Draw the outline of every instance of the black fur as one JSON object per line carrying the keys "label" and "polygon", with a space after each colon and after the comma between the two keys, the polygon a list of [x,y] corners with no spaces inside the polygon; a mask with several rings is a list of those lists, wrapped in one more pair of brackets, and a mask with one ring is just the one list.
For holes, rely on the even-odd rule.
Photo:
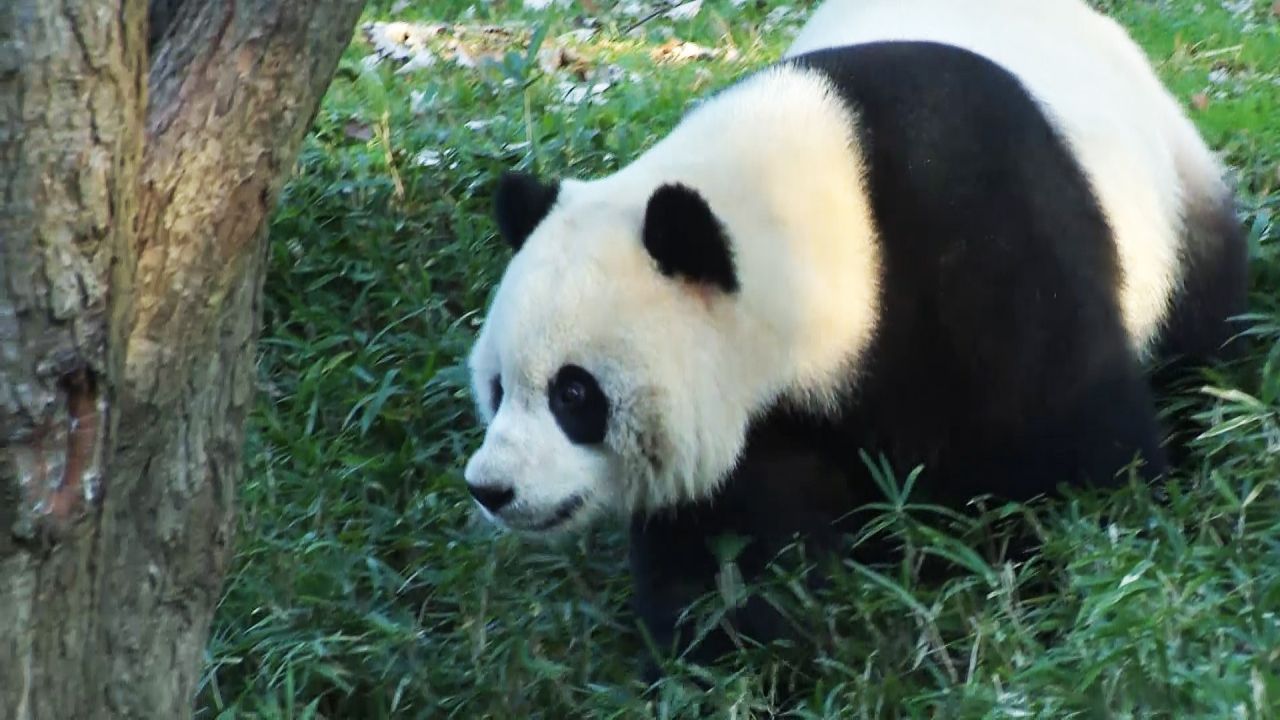
{"label": "black fur", "polygon": [[[1247,312],[1248,250],[1244,230],[1236,214],[1233,199],[1229,198],[1200,198],[1193,200],[1184,217],[1188,251],[1183,259],[1184,269],[1182,290],[1173,303],[1166,331],[1156,352],[1160,362],[1153,375],[1153,386],[1159,394],[1173,397],[1188,391],[1192,383],[1198,384],[1197,369],[1207,364],[1235,360],[1242,346],[1238,334],[1247,328],[1232,319]],[[1192,418],[1176,414],[1171,420],[1166,447],[1172,461],[1180,464],[1188,455],[1190,442],[1201,429]]]}
{"label": "black fur", "polygon": [[1183,259],[1184,271],[1182,292],[1175,298],[1165,333],[1156,354],[1165,360],[1161,378],[1170,380],[1196,366],[1235,359],[1240,347],[1235,335],[1246,328],[1231,320],[1247,311],[1248,251],[1245,235],[1231,198],[1202,198],[1194,201],[1185,213],[1184,222],[1189,250]]}
{"label": "black fur", "polygon": [[[840,482],[840,469],[829,465],[820,452],[805,450],[801,443],[778,442],[779,437],[762,437],[750,445],[732,482],[714,500],[672,508],[649,517],[637,517],[632,520],[630,558],[634,588],[633,606],[661,653],[690,651],[685,660],[707,664],[735,647],[732,638],[725,631],[713,631],[699,644],[692,646],[692,622],[677,628],[677,619],[691,604],[712,589],[721,562],[713,552],[713,540],[735,534],[752,540],[733,561],[744,577],[755,578],[801,532],[811,549],[833,550],[839,542],[837,516],[858,501],[851,484]],[[736,631],[749,638],[768,639],[789,633],[787,623],[763,598],[751,595],[745,606],[730,616]],[[650,683],[658,672],[655,662],[645,672]]]}
{"label": "black fur", "polygon": [[547,183],[529,174],[517,172],[506,172],[500,178],[494,195],[494,214],[501,236],[517,252],[530,235],[548,214],[558,198],[559,182]]}
{"label": "black fur", "polygon": [[[825,73],[856,114],[882,263],[881,313],[874,341],[862,359],[857,388],[835,421],[823,421],[775,408],[752,426],[743,458],[716,501],[681,507],[633,526],[631,549],[637,611],[653,635],[670,641],[675,608],[714,587],[716,565],[706,548],[709,535],[729,530],[755,539],[742,568],[749,577],[792,531],[828,545],[829,521],[878,495],[858,453],[885,454],[900,476],[923,463],[915,500],[960,506],[977,495],[990,494],[1018,501],[1053,492],[1061,484],[1111,486],[1133,460],[1147,479],[1166,470],[1150,387],[1128,345],[1118,305],[1121,271],[1110,229],[1080,166],[1015,77],[974,53],[927,42],[887,42],[818,52],[788,61]],[[1181,302],[1166,345],[1202,349],[1223,337],[1222,317],[1242,303],[1241,259],[1230,252],[1227,260],[1205,259],[1187,288],[1194,296]],[[739,627],[766,641],[778,631],[770,610],[751,605],[739,614]],[[1205,232],[1226,237],[1234,231],[1224,218],[1198,224]],[[714,657],[727,646],[724,636],[715,636],[698,658]]]}
{"label": "black fur", "polygon": [[1184,260],[1183,291],[1175,300],[1159,355],[1198,364],[1234,359],[1238,347],[1232,336],[1244,328],[1231,322],[1231,318],[1247,312],[1248,250],[1244,230],[1235,210],[1233,198],[1197,198],[1185,212],[1184,223],[1189,251]]}
{"label": "black fur", "polygon": [[662,274],[701,283],[708,283],[727,292],[734,292],[739,288],[729,242],[718,220],[709,206],[697,191],[681,184],[668,184],[660,187],[651,196],[646,209],[643,231],[644,246],[657,263]]}

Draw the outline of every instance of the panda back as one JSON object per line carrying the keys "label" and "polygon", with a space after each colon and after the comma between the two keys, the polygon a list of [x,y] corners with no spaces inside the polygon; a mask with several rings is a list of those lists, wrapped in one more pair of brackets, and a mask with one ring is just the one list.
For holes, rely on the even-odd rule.
{"label": "panda back", "polygon": [[1200,236],[1184,228],[1184,217],[1220,208],[1230,197],[1220,166],[1176,101],[1161,84],[1141,50],[1118,24],[1079,0],[976,0],[962,3],[951,0],[825,0],[788,50],[789,57],[824,48],[890,40],[938,42],[975,52],[1015,75],[1061,134],[1086,173],[1114,235],[1123,269],[1121,306],[1133,344],[1142,354],[1151,350],[1170,315],[1172,300],[1186,280],[1182,255],[1219,252],[1220,238]]}
{"label": "panda back", "polygon": [[[929,42],[887,42],[824,50],[795,57],[788,62],[825,75],[852,111],[865,168],[865,180],[881,268],[880,312],[858,395],[858,405],[903,403],[904,398],[929,396],[937,431],[970,423],[1016,426],[1036,404],[1069,394],[1071,378],[1087,383],[1089,370],[1127,361],[1131,354],[1119,301],[1122,267],[1110,226],[1072,150],[1013,74],[967,50]],[[912,435],[929,435],[915,426]]]}

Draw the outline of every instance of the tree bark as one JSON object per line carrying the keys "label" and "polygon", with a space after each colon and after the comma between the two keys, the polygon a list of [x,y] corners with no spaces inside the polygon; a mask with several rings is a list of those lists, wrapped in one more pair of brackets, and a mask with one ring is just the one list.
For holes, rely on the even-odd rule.
{"label": "tree bark", "polygon": [[231,550],[234,491],[242,469],[243,426],[252,400],[266,221],[363,5],[363,0],[150,1],[164,10],[149,27],[147,0],[8,0],[0,5],[0,719],[188,717],[208,629]]}

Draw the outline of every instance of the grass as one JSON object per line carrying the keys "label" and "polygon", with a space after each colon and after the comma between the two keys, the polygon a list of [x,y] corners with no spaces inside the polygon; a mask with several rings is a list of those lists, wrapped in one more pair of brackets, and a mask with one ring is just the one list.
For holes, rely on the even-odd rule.
{"label": "grass", "polygon": [[[365,19],[499,26],[510,34],[474,35],[500,51],[497,62],[470,68],[441,56],[433,66],[397,74],[397,63],[364,64],[372,45],[359,36],[343,60],[272,225],[258,407],[252,419],[237,554],[212,631],[198,702],[200,717],[367,718],[749,717],[785,707],[796,717],[1081,717],[1280,718],[1280,310],[1280,26],[1270,1],[1114,0],[1102,5],[1131,29],[1214,147],[1221,149],[1237,174],[1253,257],[1256,323],[1248,362],[1206,373],[1204,387],[1165,401],[1197,414],[1205,431],[1179,482],[1159,491],[1138,487],[1029,508],[996,509],[1027,514],[1047,541],[1043,557],[1024,566],[992,564],[959,540],[964,524],[890,505],[884,519],[920,553],[938,554],[964,569],[943,585],[921,583],[908,564],[887,575],[845,566],[822,597],[807,596],[782,576],[764,590],[836,639],[808,669],[791,661],[803,648],[746,653],[738,664],[701,672],[709,691],[693,690],[684,674],[647,692],[633,678],[645,646],[628,612],[624,537],[608,526],[556,547],[536,546],[494,533],[474,521],[459,472],[479,439],[462,362],[508,252],[496,239],[487,204],[495,174],[511,166],[579,176],[608,172],[636,155],[672,126],[692,99],[779,55],[813,3],[708,1],[692,19],[654,18],[627,32],[655,3],[598,2],[591,26],[577,2],[533,12],[518,2],[421,1],[371,4]],[[561,69],[544,70],[528,47],[570,49]],[[717,52],[713,58],[670,58],[689,41]],[[802,673],[804,695],[783,699],[777,688]],[[584,102],[571,95],[593,85],[600,92]],[[430,41],[444,53],[445,34]]]}

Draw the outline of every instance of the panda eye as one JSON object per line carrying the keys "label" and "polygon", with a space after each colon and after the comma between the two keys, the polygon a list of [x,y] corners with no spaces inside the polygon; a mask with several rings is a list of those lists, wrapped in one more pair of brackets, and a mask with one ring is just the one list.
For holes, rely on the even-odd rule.
{"label": "panda eye", "polygon": [[574,380],[569,380],[559,386],[558,390],[560,403],[567,408],[575,407],[585,402],[587,394],[586,386],[581,382]]}
{"label": "panda eye", "polygon": [[602,442],[606,434],[609,402],[595,377],[588,371],[576,365],[565,365],[559,369],[548,387],[548,397],[550,409],[560,427],[572,443],[579,444],[596,444]]}

